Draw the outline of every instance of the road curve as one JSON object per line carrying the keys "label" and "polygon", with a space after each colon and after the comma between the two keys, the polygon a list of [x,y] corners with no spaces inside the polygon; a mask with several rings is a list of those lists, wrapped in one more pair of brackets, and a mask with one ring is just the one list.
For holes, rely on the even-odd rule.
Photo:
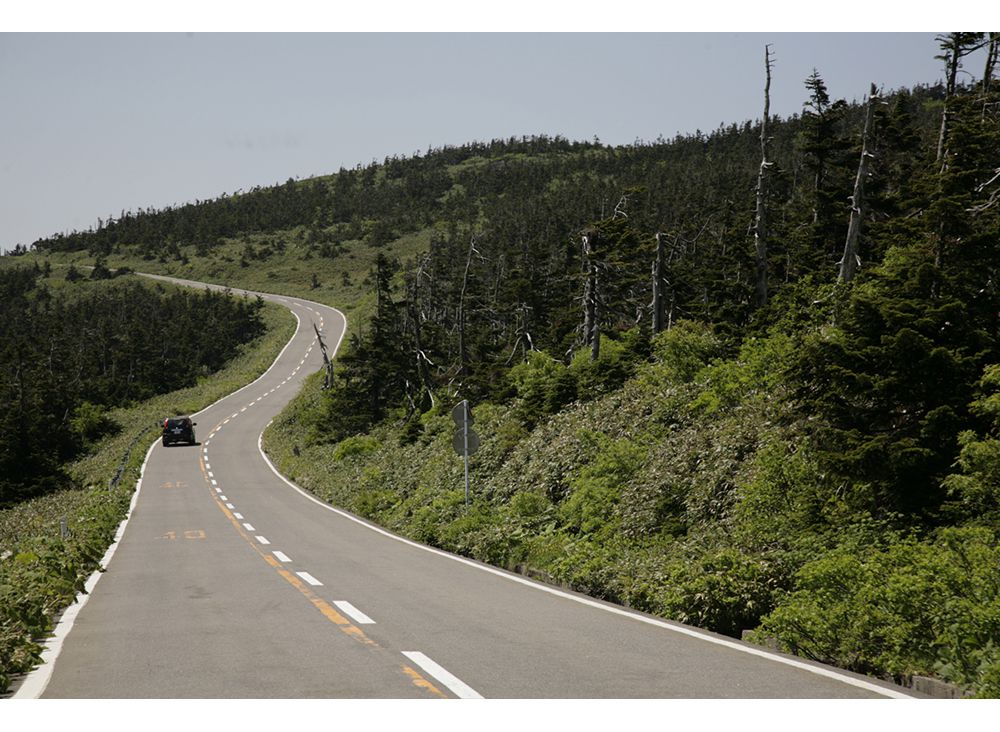
{"label": "road curve", "polygon": [[[526,580],[519,576],[404,540],[320,501],[277,474],[259,446],[261,432],[295,394],[305,376],[323,365],[312,324],[317,325],[331,348],[339,344],[347,321],[334,309],[297,298],[261,294],[290,308],[300,322],[295,334],[269,370],[256,381],[197,414],[199,446],[151,446],[130,517],[102,576],[82,605],[67,611],[45,665],[30,674],[15,696],[61,698],[821,698],[917,696],[895,686],[787,656]],[[225,288],[160,277],[196,287]]]}

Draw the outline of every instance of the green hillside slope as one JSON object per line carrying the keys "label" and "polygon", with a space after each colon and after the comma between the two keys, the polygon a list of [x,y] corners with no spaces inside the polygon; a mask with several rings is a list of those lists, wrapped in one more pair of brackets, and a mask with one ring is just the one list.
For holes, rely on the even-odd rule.
{"label": "green hillside slope", "polygon": [[[805,84],[802,115],[768,122],[767,186],[761,187],[760,121],[664,140],[617,147],[542,137],[472,143],[160,211],[125,212],[86,231],[39,240],[23,258],[58,265],[100,263],[309,297],[347,310],[352,323],[328,391],[315,378],[264,437],[284,472],[325,498],[409,536],[641,609],[870,674],[898,679],[931,674],[982,696],[1000,696],[1000,464],[998,244],[1000,240],[1000,96],[993,80],[882,93],[859,104],[832,100],[816,73]],[[448,412],[461,399],[471,400],[483,444],[472,463],[473,499],[467,508]],[[953,34],[941,47],[947,61],[957,44],[998,40]],[[841,274],[845,253],[861,265],[854,276]]]}

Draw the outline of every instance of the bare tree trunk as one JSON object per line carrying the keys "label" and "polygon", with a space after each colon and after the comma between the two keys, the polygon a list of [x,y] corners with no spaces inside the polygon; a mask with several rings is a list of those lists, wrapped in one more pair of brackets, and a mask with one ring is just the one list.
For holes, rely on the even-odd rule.
{"label": "bare tree trunk", "polygon": [[849,227],[843,256],[840,265],[839,281],[848,283],[852,280],[856,272],[859,262],[857,251],[863,215],[864,201],[864,187],[868,174],[868,167],[869,161],[873,156],[869,149],[869,142],[872,131],[875,105],[879,98],[876,85],[872,83],[871,85],[862,140],[862,151],[853,193],[850,199],[852,203]]}
{"label": "bare tree trunk", "polygon": [[582,238],[584,258],[587,274],[584,297],[584,339],[586,344],[591,346],[591,360],[595,361],[599,358],[600,342],[599,315],[599,293],[598,270],[596,262],[592,258],[592,248],[589,234],[584,234]]}
{"label": "bare tree trunk", "polygon": [[653,270],[653,291],[652,314],[653,318],[652,329],[654,334],[661,332],[664,327],[664,304],[663,291],[664,277],[663,273],[665,252],[661,232],[657,232],[655,236],[656,240],[656,255]]}
{"label": "bare tree trunk", "polygon": [[944,104],[937,148],[936,161],[941,164],[942,170],[946,167],[945,156],[946,142],[949,130],[950,112],[950,103],[955,90],[958,69],[960,64],[961,55],[958,48],[954,47],[946,52],[945,58],[947,79]]}
{"label": "bare tree trunk", "polygon": [[990,105],[990,94],[992,90],[992,86],[993,78],[1000,55],[1000,33],[991,31],[988,35],[988,41],[987,50],[982,82],[982,119],[985,121]]}
{"label": "bare tree trunk", "polygon": [[995,71],[1000,53],[1000,33],[992,31],[989,35],[989,40],[982,83],[984,96],[989,93],[991,89],[993,76]]}
{"label": "bare tree trunk", "polygon": [[467,290],[469,273],[471,265],[473,253],[475,252],[475,237],[471,235],[469,249],[465,266],[460,296],[458,317],[459,333],[459,342],[460,374],[463,376],[467,375],[467,370],[468,358],[465,340],[465,301]]}
{"label": "bare tree trunk", "polygon": [[[957,90],[957,74],[962,64],[962,58],[983,47],[988,41],[983,39],[983,33],[950,33],[944,36],[937,36],[940,48],[944,51],[943,55],[935,57],[945,62],[946,84],[944,105],[937,149],[937,161],[940,165],[942,173],[947,167],[947,140],[949,132],[951,112],[951,102]],[[994,36],[991,32],[989,42]],[[987,67],[990,63],[988,53]]]}
{"label": "bare tree trunk", "polygon": [[418,374],[422,388],[428,393],[432,407],[435,402],[432,380],[427,367],[430,362],[423,349],[421,334],[419,295],[420,280],[422,276],[424,266],[429,258],[429,254],[420,264],[413,278],[410,295],[408,299],[408,312],[412,325],[414,341],[414,355]]}
{"label": "bare tree trunk", "polygon": [[759,170],[756,194],[756,207],[754,227],[754,235],[756,254],[756,299],[758,307],[766,304],[768,295],[767,246],[767,229],[766,206],[768,187],[769,171],[773,164],[769,159],[769,93],[771,81],[771,56],[770,45],[765,45],[765,68],[766,72],[765,101],[760,139],[762,159]]}
{"label": "bare tree trunk", "polygon": [[593,300],[592,304],[593,312],[593,329],[591,343],[591,361],[595,362],[599,359],[601,335],[599,324],[600,316],[599,283],[599,273],[596,265],[592,265],[592,276],[593,286],[591,290]]}

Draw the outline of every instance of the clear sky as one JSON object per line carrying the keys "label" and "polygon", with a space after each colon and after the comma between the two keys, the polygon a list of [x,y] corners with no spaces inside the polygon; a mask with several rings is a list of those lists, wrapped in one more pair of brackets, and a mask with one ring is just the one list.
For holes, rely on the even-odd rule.
{"label": "clear sky", "polygon": [[[615,144],[666,137],[761,117],[763,102],[763,50],[766,42],[774,46],[772,113],[785,116],[800,112],[806,93],[802,82],[816,67],[834,98],[863,99],[871,81],[888,89],[937,81],[942,75],[933,32],[914,33],[774,33],[284,34],[0,33],[0,247],[7,249],[57,232],[84,229],[120,211],[177,204],[368,163],[394,154],[409,155],[434,147],[515,135],[548,134]],[[983,64],[975,57],[965,67],[978,79]]]}

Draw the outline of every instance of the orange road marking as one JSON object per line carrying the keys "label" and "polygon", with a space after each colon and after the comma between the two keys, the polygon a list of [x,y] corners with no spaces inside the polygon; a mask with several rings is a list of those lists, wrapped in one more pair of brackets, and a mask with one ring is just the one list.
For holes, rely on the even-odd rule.
{"label": "orange road marking", "polygon": [[413,685],[423,689],[442,698],[448,698],[447,695],[435,686],[415,670],[408,666],[403,666],[402,669],[405,674],[411,678]]}
{"label": "orange road marking", "polygon": [[[367,636],[361,629],[354,625],[331,605],[317,595],[294,574],[282,568],[280,563],[273,557],[259,548],[232,513],[212,491],[205,466],[204,453],[199,455],[199,466],[210,494],[215,504],[229,520],[238,533],[257,553],[287,581],[309,600],[324,616],[338,627],[341,631],[355,640],[374,649],[384,650],[377,642]],[[405,665],[401,667],[404,674],[409,677],[414,686],[441,698],[449,698],[445,693],[412,668]]]}

